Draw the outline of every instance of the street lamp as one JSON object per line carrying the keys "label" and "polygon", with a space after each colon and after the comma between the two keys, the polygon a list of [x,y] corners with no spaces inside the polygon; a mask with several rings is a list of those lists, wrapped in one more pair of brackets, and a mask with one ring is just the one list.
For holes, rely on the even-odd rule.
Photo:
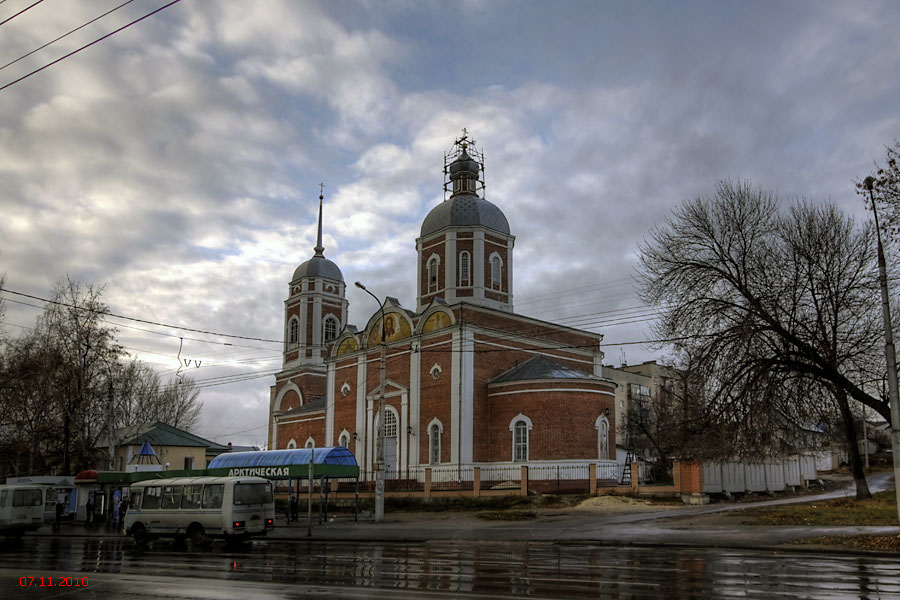
{"label": "street lamp", "polygon": [[384,304],[360,282],[356,280],[355,285],[373,297],[379,304],[382,316],[381,323],[380,383],[379,404],[379,415],[376,439],[376,458],[375,462],[376,480],[375,521],[382,522],[384,518],[384,442],[385,399],[386,343]]}
{"label": "street lamp", "polygon": [[[885,338],[884,350],[888,377],[888,389],[891,414],[891,436],[895,484],[900,481],[900,465],[898,457],[900,453],[900,400],[898,400],[898,382],[895,350],[893,341],[885,259],[873,190],[875,181],[872,176],[864,178],[863,187],[868,190],[875,220],[880,287]],[[897,496],[898,521],[900,521],[900,492]]]}

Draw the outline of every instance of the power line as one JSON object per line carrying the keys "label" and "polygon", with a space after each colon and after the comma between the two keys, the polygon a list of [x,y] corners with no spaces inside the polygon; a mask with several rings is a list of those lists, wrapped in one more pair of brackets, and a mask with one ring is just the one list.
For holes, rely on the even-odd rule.
{"label": "power line", "polygon": [[0,26],[10,21],[16,17],[32,8],[37,5],[44,1],[42,0],[37,0],[36,2],[14,14],[1,22],[0,21]]}
{"label": "power line", "polygon": [[151,16],[180,1],[181,0],[172,0],[171,2],[99,38],[59,58],[15,80],[0,87],[1,91],[73,55],[113,35]]}
{"label": "power line", "polygon": [[127,1],[89,21],[48,42],[37,48],[0,67],[1,70],[43,49],[56,42],[81,29],[89,25],[134,1],[135,0],[127,0]]}
{"label": "power line", "polygon": [[44,302],[90,312],[97,312],[104,315],[136,322],[170,328],[178,330],[230,338],[273,343],[283,344],[283,340],[274,340],[249,336],[243,336],[185,327],[143,319],[121,315],[110,312],[102,312],[68,303],[57,301],[19,292],[5,288],[0,288],[0,292],[4,292]]}

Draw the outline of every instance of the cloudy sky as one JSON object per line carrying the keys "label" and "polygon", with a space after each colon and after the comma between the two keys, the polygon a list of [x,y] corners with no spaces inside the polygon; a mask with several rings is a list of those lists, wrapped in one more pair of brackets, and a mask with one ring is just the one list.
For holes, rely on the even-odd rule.
{"label": "cloudy sky", "polygon": [[[325,255],[340,265],[349,287],[350,321],[362,325],[377,307],[351,283],[360,279],[379,296],[396,295],[405,307],[415,308],[415,239],[426,213],[442,200],[442,157],[465,126],[486,156],[487,198],[504,210],[516,239],[515,305],[518,312],[603,332],[609,364],[632,363],[665,355],[639,342],[651,339],[651,311],[637,300],[632,281],[639,241],[683,199],[711,192],[717,178],[748,179],[788,199],[800,196],[837,203],[865,219],[851,181],[865,176],[900,132],[900,4],[893,2],[590,2],[344,0],[336,2],[184,0],[0,92],[0,266],[10,290],[46,298],[60,277],[106,286],[102,297],[114,313],[172,325],[151,327],[121,320],[119,336],[128,351],[169,377],[177,366],[179,336],[187,338],[180,356],[204,362],[190,373],[203,386],[201,435],[220,442],[264,444],[269,388],[280,365],[280,344],[189,333],[181,326],[272,341],[283,338],[283,303],[294,268],[313,254],[319,182],[325,182]],[[46,0],[0,26],[0,65],[7,64],[124,2]],[[0,71],[1,87],[164,5],[170,0],[136,0]],[[39,309],[9,301],[5,328],[13,335],[34,324]],[[6,0],[0,6],[2,22],[35,0]]]}

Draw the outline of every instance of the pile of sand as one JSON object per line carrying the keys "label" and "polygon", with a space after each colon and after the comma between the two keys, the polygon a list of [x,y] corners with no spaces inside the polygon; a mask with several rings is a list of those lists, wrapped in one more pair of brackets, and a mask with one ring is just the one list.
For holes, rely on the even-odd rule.
{"label": "pile of sand", "polygon": [[663,504],[644,499],[621,496],[599,496],[586,499],[572,509],[576,510],[581,510],[608,513],[646,512],[666,510],[678,507],[680,505],[674,503],[671,505]]}

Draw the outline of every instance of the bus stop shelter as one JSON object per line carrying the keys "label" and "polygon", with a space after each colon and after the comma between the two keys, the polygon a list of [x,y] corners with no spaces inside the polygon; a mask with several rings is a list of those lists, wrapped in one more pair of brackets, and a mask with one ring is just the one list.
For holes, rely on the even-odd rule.
{"label": "bus stop shelter", "polygon": [[[317,478],[320,483],[320,519],[327,519],[328,495],[328,481],[343,479],[354,479],[358,483],[354,501],[354,520],[358,516],[358,484],[359,468],[354,456],[349,449],[342,447],[324,447],[223,453],[212,460],[207,467],[206,474],[213,476],[256,476],[274,480],[288,480],[289,498],[295,499],[299,494],[300,480],[308,480],[309,497],[308,516],[311,528],[313,483]],[[289,518],[297,519],[292,508]]]}
{"label": "bus stop shelter", "polygon": [[359,468],[354,456],[349,449],[342,447],[326,447],[324,448],[311,448],[237,452],[220,454],[210,462],[206,471],[210,476],[257,476],[272,479],[311,479],[322,478],[333,479],[358,478]]}

